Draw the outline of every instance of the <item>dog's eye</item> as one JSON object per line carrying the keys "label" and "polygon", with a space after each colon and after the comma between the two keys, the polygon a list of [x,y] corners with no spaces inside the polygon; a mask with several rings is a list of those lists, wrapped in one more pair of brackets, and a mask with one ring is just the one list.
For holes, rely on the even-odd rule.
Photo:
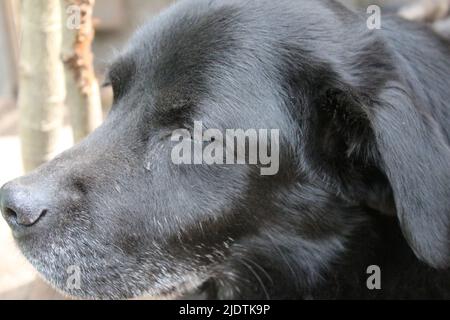
{"label": "dog's eye", "polygon": [[190,140],[195,143],[210,143],[215,141],[216,140],[215,138],[207,139],[203,138],[199,139],[195,139],[192,135],[190,139]]}
{"label": "dog's eye", "polygon": [[200,137],[200,139],[194,137],[194,136],[191,130],[187,129],[189,131],[190,135],[189,140],[195,143],[211,143],[216,141],[216,138],[214,137],[210,137],[212,138],[207,139]]}
{"label": "dog's eye", "polygon": [[131,84],[133,74],[135,69],[134,64],[132,61],[125,60],[121,60],[110,67],[109,71],[107,73],[106,80],[104,84],[106,86],[112,86],[114,101],[116,101],[123,96]]}
{"label": "dog's eye", "polygon": [[113,92],[114,101],[117,101],[122,95],[124,90],[123,89],[122,82],[121,84],[120,78],[113,78],[110,80],[110,84],[112,88]]}
{"label": "dog's eye", "polygon": [[112,89],[114,101],[117,101],[118,97],[119,99],[121,94],[121,88],[118,79],[114,79],[111,74],[109,74],[101,85],[102,88],[108,88],[110,87]]}

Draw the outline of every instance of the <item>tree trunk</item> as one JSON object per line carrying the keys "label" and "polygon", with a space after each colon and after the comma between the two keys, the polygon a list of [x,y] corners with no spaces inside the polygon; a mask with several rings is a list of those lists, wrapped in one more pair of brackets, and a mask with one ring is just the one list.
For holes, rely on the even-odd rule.
{"label": "tree trunk", "polygon": [[22,0],[21,7],[21,33],[20,54],[19,89],[18,103],[20,112],[20,132],[24,170],[29,171],[54,157],[56,152],[56,147],[63,121],[63,105],[65,96],[64,77],[64,72],[60,57],[61,53],[62,38],[60,5],[58,0]]}
{"label": "tree trunk", "polygon": [[3,54],[0,58],[0,66],[3,73],[0,79],[0,96],[10,99],[16,98],[17,90],[17,78],[18,44],[16,22],[17,24],[17,17],[12,0],[3,0],[0,4],[0,45],[3,51]]}
{"label": "tree trunk", "polygon": [[75,142],[78,142],[99,126],[102,120],[102,112],[99,86],[94,72],[91,46],[94,36],[94,30],[92,22],[92,13],[95,0],[60,0],[63,13],[63,21],[65,24],[63,38],[63,59],[65,70],[66,88],[67,92],[66,99],[66,104],[69,108],[74,138]]}

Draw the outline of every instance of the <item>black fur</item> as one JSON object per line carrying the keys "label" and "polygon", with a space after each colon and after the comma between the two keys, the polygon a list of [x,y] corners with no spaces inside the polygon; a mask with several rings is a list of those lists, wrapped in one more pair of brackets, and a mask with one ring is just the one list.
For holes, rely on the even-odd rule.
{"label": "black fur", "polygon": [[[147,293],[157,295],[182,292],[199,285],[209,298],[279,299],[370,298],[450,298],[450,250],[450,45],[425,27],[390,17],[383,17],[381,30],[368,30],[365,16],[353,13],[333,1],[301,0],[230,0],[188,0],[179,2],[139,31],[111,68],[110,77],[115,93],[114,106],[104,125],[82,143],[30,175],[11,183],[4,188],[30,188],[52,194],[46,217],[34,226],[36,233],[17,239],[20,248],[45,278],[62,290],[80,297],[124,298]],[[170,133],[175,129],[192,126],[194,120],[201,120],[208,128],[278,128],[281,135],[280,172],[275,176],[262,177],[254,166],[174,166],[170,161]],[[82,290],[69,290],[65,287],[68,265],[82,266]],[[365,284],[369,265],[380,265],[382,273],[382,290],[370,291]]]}

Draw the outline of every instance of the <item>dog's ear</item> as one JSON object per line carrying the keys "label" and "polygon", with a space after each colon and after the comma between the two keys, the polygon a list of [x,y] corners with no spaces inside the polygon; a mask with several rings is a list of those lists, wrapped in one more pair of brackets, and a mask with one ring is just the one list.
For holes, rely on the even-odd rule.
{"label": "dog's ear", "polygon": [[380,166],[388,178],[393,191],[397,213],[404,235],[417,256],[431,265],[438,268],[450,266],[450,148],[442,132],[442,128],[424,107],[416,104],[410,94],[400,86],[388,85],[380,94],[378,100],[367,112],[375,137],[375,141],[381,160]]}
{"label": "dog's ear", "polygon": [[[436,268],[445,268],[450,266],[450,147],[442,132],[442,128],[425,109],[417,103],[411,94],[398,83],[387,83],[373,99],[360,99],[349,90],[328,90],[320,111],[331,116],[326,116],[326,121],[320,124],[330,132],[328,141],[332,141],[333,147],[327,149],[337,153],[345,151],[348,159],[359,158],[361,162],[371,162],[387,179],[393,194],[397,216],[405,237],[418,258]],[[330,131],[329,128],[339,128]]]}

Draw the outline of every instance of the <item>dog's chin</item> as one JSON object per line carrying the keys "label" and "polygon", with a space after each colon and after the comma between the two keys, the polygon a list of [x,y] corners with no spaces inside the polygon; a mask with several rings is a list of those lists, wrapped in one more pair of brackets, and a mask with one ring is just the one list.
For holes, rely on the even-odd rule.
{"label": "dog's chin", "polygon": [[109,270],[101,271],[103,270],[94,267],[90,268],[84,262],[80,286],[71,288],[70,283],[71,272],[67,273],[66,266],[71,265],[74,261],[57,260],[53,254],[48,256],[39,255],[22,250],[24,255],[34,268],[41,279],[53,288],[64,297],[68,299],[106,300],[119,299],[133,299],[166,300],[182,299],[187,296],[197,296],[204,284],[209,278],[205,273],[199,272],[183,272],[170,274],[158,272],[161,276],[156,277],[149,272],[147,277],[145,270],[131,270],[119,267],[110,266]]}
{"label": "dog's chin", "polygon": [[140,299],[159,300],[175,300],[182,299],[188,296],[197,296],[201,295],[203,286],[206,282],[207,278],[200,277],[196,275],[192,275],[181,281],[172,285],[172,288],[160,291],[154,289],[149,291],[145,294],[141,296],[136,298]]}
{"label": "dog's chin", "polygon": [[202,287],[206,283],[206,279],[203,280],[197,277],[192,277],[181,283],[174,283],[171,288],[160,290],[162,289],[154,288],[150,289],[140,294],[138,294],[127,292],[123,292],[112,295],[100,293],[100,292],[96,295],[85,293],[79,291],[62,289],[60,285],[56,284],[55,281],[47,279],[46,277],[39,273],[38,272],[39,277],[48,285],[51,287],[66,299],[75,300],[111,300],[115,299],[132,300],[181,300],[187,297],[200,297],[203,291]]}
{"label": "dog's chin", "polygon": [[[69,299],[80,300],[78,299],[97,300],[127,299],[136,300],[180,300],[189,297],[197,297],[202,295],[202,286],[206,283],[206,279],[202,279],[196,276],[192,276],[178,283],[174,283],[167,288],[162,289],[157,287],[152,288],[139,294],[127,292],[123,292],[110,295],[99,292],[99,294],[93,296],[88,294],[84,294],[76,291],[68,291],[62,290],[54,285],[51,281],[45,280],[46,282],[62,295]],[[122,289],[121,287],[116,289]]]}

